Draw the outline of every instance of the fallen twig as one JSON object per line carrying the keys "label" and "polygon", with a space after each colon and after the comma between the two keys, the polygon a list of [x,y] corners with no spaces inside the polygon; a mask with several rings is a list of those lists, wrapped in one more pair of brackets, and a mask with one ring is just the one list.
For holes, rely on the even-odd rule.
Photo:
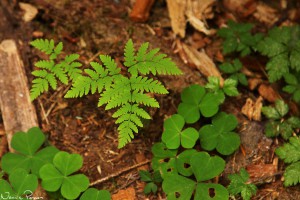
{"label": "fallen twig", "polygon": [[90,186],[93,186],[104,182],[110,179],[118,176],[123,173],[139,167],[147,164],[151,162],[150,160],[147,160],[143,162],[137,164],[124,169],[115,173],[111,174],[110,175],[103,178],[97,180],[91,183],[90,182]]}

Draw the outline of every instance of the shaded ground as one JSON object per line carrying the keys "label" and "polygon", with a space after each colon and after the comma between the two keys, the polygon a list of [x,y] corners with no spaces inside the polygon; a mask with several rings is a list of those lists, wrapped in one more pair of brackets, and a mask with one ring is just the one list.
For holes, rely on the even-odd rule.
{"label": "shaded ground", "polygon": [[[174,48],[175,37],[171,29],[166,6],[164,1],[158,0],[153,7],[151,17],[147,23],[135,23],[129,20],[128,15],[132,7],[129,0],[72,0],[26,0],[39,9],[39,14],[33,21],[26,23],[21,20],[23,12],[18,7],[18,0],[11,3],[4,1],[0,4],[5,11],[1,15],[10,16],[11,27],[1,27],[0,34],[0,40],[12,35],[18,39],[29,80],[32,80],[31,72],[35,61],[42,57],[39,52],[29,47],[28,42],[38,37],[53,38],[56,42],[63,41],[65,54],[76,53],[81,54],[80,61],[86,66],[91,60],[97,60],[98,54],[107,54],[119,61],[123,61],[123,48],[129,37],[138,45],[146,41],[150,42],[150,47],[158,47],[172,58],[184,73],[183,76],[175,77],[163,76],[158,78],[168,87],[170,95],[157,97],[162,108],[150,110],[154,120],[146,122],[145,126],[132,142],[122,149],[117,149],[117,133],[111,113],[97,107],[98,96],[91,95],[80,99],[64,99],[63,97],[69,87],[60,87],[56,92],[52,91],[43,95],[34,103],[38,112],[40,126],[48,135],[49,142],[60,149],[73,153],[80,153],[84,158],[84,165],[81,171],[87,175],[92,182],[123,170],[131,166],[151,159],[151,145],[161,138],[163,120],[176,112],[176,108],[180,100],[180,91],[185,87],[194,83],[204,84],[203,78],[197,70],[183,63],[179,56],[174,53]],[[238,98],[227,100],[223,110],[233,112],[239,119],[242,148],[232,156],[227,159],[228,163],[221,180],[225,183],[228,174],[238,171],[241,167],[248,166],[253,173],[257,172],[257,177],[252,177],[259,187],[259,191],[253,199],[300,199],[300,191],[298,187],[283,188],[281,179],[283,164],[274,160],[274,151],[278,144],[277,140],[267,139],[263,133],[264,122],[251,122],[239,112],[248,97],[257,96],[257,92],[248,91],[247,88],[241,88],[242,94]],[[143,193],[143,185],[139,180],[137,169],[133,169],[95,186],[100,189],[108,189],[112,193],[116,193],[121,189],[134,188],[137,199],[164,199],[163,194],[153,195],[147,198]],[[220,41],[211,36],[209,43],[203,45],[214,61],[219,60],[215,57],[220,49]],[[217,27],[220,21],[231,13],[218,4],[215,20],[210,22],[212,27]],[[190,43],[197,43],[197,32],[188,26],[188,33],[185,42]],[[249,18],[241,21],[252,21],[255,19]],[[257,29],[263,29],[264,25],[260,24]],[[260,169],[255,168],[258,164],[262,165]],[[260,173],[265,170],[267,174]],[[149,168],[150,164],[143,167]]]}

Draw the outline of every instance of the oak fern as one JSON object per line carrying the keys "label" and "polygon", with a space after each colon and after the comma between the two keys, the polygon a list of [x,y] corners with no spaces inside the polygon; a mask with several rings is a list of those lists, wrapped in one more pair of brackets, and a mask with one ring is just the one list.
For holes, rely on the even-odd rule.
{"label": "oak fern", "polygon": [[85,73],[78,76],[65,96],[67,98],[82,97],[83,95],[99,93],[100,95],[98,106],[105,105],[105,109],[107,110],[115,108],[116,110],[111,117],[116,118],[116,124],[118,124],[119,138],[119,148],[123,147],[134,138],[134,133],[138,133],[138,128],[143,126],[142,119],[150,119],[151,117],[143,107],[159,107],[159,103],[148,93],[159,94],[167,94],[168,92],[164,86],[157,80],[144,76],[151,73],[152,75],[160,74],[178,75],[182,73],[173,62],[163,54],[159,54],[159,49],[148,50],[149,43],[143,43],[136,53],[133,42],[130,39],[125,46],[124,58],[125,62],[123,63],[128,69],[128,73],[121,73],[121,69],[117,67],[117,63],[109,56],[103,55],[99,56],[101,63],[95,62],[90,63],[92,69],[84,69]]}
{"label": "oak fern", "polygon": [[78,62],[74,62],[79,58],[79,54],[73,54],[66,56],[63,60],[59,60],[58,57],[61,53],[63,49],[63,43],[61,42],[56,45],[53,40],[42,39],[38,39],[31,42],[31,45],[49,56],[49,60],[41,60],[35,63],[35,65],[38,69],[33,71],[32,73],[36,78],[32,82],[32,87],[30,93],[31,100],[36,99],[40,94],[49,90],[49,84],[52,89],[57,89],[58,80],[59,81],[64,84],[68,84],[69,80],[75,80],[82,71],[77,67],[81,67],[82,64]]}

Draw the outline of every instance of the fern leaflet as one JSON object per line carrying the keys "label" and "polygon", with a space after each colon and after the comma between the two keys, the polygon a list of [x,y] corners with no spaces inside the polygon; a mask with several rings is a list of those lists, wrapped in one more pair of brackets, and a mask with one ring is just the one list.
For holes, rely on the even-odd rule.
{"label": "fern leaflet", "polygon": [[41,60],[35,63],[35,65],[38,69],[32,72],[33,75],[37,77],[38,81],[33,81],[32,90],[31,88],[30,95],[32,101],[44,92],[48,91],[50,85],[52,89],[56,89],[58,80],[64,84],[68,84],[69,80],[75,81],[80,74],[81,74],[81,70],[78,68],[82,66],[80,62],[74,62],[79,58],[78,54],[67,55],[63,61],[59,62],[56,57],[62,52],[63,48],[63,44],[64,43],[60,42],[55,46],[54,40],[38,39],[31,42],[30,44],[34,47],[50,56],[48,60]]}

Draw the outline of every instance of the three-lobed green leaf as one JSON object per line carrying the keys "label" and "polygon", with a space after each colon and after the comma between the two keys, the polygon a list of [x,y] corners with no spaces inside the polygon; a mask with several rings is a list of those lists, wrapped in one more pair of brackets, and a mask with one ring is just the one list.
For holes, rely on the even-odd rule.
{"label": "three-lobed green leaf", "polygon": [[210,117],[214,115],[218,112],[219,108],[219,106],[222,102],[224,97],[218,93],[207,93],[204,87],[197,85],[191,85],[183,90],[181,94],[181,98],[182,102],[179,104],[178,109],[178,114],[180,114],[184,118],[186,123],[194,123],[200,119],[200,114],[204,116],[205,117]]}
{"label": "three-lobed green leaf", "polygon": [[221,112],[212,119],[212,124],[204,125],[206,126],[201,127],[199,131],[199,135],[201,146],[204,149],[210,151],[214,149],[215,149],[220,153],[224,155],[229,155],[231,154],[239,147],[240,143],[240,139],[237,133],[233,132],[233,130],[237,127],[238,123],[236,118],[234,115]]}
{"label": "three-lobed green leaf", "polygon": [[57,191],[60,187],[62,196],[68,199],[74,199],[78,197],[80,193],[84,191],[88,188],[89,184],[89,179],[84,175],[82,174],[70,175],[80,169],[82,165],[83,161],[81,156],[77,154],[70,154],[66,152],[60,151],[62,152],[57,153],[53,159],[53,164],[47,164],[43,166],[40,170],[40,176],[42,180],[42,186],[46,191],[50,191],[52,192]]}
{"label": "three-lobed green leaf", "polygon": [[2,158],[2,169],[6,172],[10,174],[17,168],[21,168],[38,176],[39,176],[39,171],[42,166],[47,163],[51,163],[53,158],[58,151],[55,147],[50,146],[42,149],[38,151],[41,147],[45,140],[45,136],[39,128],[34,127],[25,132],[18,132],[14,134],[11,144],[12,148],[16,150],[16,153],[9,153],[5,154]]}
{"label": "three-lobed green leaf", "polygon": [[80,200],[111,200],[111,194],[106,190],[98,190],[94,188],[90,188],[88,189],[81,195]]}
{"label": "three-lobed green leaf", "polygon": [[164,121],[164,131],[162,135],[162,140],[166,145],[168,149],[177,149],[180,145],[185,148],[193,148],[196,142],[199,137],[199,135],[196,129],[190,127],[183,130],[182,130],[184,126],[185,122],[183,117],[178,114],[174,114],[176,115],[173,115],[168,119]]}

